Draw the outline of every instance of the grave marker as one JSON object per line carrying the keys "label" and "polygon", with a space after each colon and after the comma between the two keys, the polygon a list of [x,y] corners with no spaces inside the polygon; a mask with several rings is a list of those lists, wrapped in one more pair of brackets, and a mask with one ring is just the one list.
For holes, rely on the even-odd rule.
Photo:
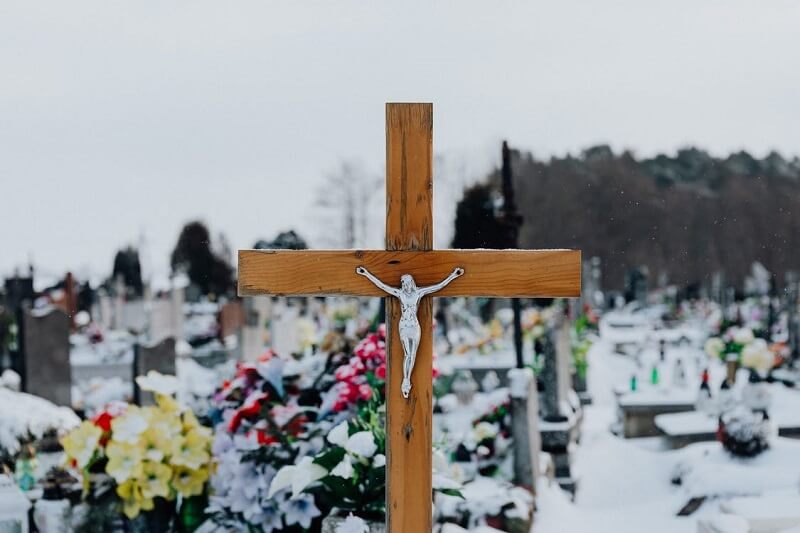
{"label": "grave marker", "polygon": [[[355,271],[363,267],[390,287],[399,287],[402,275],[411,275],[419,287],[437,284],[457,268],[463,269],[464,274],[437,292],[437,296],[554,297],[575,297],[580,295],[581,252],[566,250],[531,251],[519,250],[433,250],[432,104],[387,104],[386,185],[386,250],[299,251],[281,250],[243,250],[239,252],[239,294],[243,296],[264,295],[334,295],[385,296],[385,292]],[[390,532],[424,532],[432,529],[432,312],[431,299],[424,296],[418,304],[419,339],[412,380],[413,386],[406,399],[401,392],[404,359],[398,325],[401,308],[400,297],[386,299],[387,345],[387,525]]]}
{"label": "grave marker", "polygon": [[133,371],[134,381],[133,385],[134,395],[134,403],[141,405],[151,405],[155,402],[152,393],[147,391],[141,391],[135,381],[135,377],[140,376],[144,376],[150,371],[155,371],[165,375],[176,375],[176,366],[175,339],[170,337],[164,339],[157,343],[145,345],[135,344],[134,349]]}
{"label": "grave marker", "polygon": [[58,405],[71,407],[71,377],[69,333],[71,322],[67,314],[58,309],[53,308],[45,311],[21,311],[22,327],[20,358],[16,369],[22,377],[22,390],[48,400]]}

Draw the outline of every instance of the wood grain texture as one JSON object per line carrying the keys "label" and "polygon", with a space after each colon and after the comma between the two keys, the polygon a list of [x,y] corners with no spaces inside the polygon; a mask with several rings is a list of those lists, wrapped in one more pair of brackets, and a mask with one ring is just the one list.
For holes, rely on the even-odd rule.
{"label": "wood grain texture", "polygon": [[580,295],[581,252],[571,250],[438,250],[418,252],[414,251],[348,250],[328,251],[253,250],[240,250],[239,255],[239,294],[243,296],[260,295],[333,295],[386,296],[383,292],[363,277],[355,274],[355,267],[364,266],[379,278],[390,285],[398,286],[401,274],[412,274],[419,286],[428,285],[441,281],[457,266],[465,268],[465,274],[434,295],[442,296],[543,297],[576,297]]}
{"label": "wood grain texture", "polygon": [[[412,389],[407,400],[401,394],[403,352],[397,328],[400,315],[400,305],[396,298],[387,298],[386,303],[387,343],[387,456],[386,519],[388,533],[431,532],[432,526],[432,308],[430,297],[419,303],[418,318],[422,332],[412,376]],[[432,104],[386,104],[386,250],[430,251],[433,245],[432,150]],[[391,263],[394,273],[401,274],[405,263]],[[391,276],[392,284],[400,277]]]}
{"label": "wood grain texture", "polygon": [[386,110],[386,250],[431,250],[433,243],[433,226],[432,203],[433,184],[432,145],[433,116],[432,104],[418,104],[388,103]]}

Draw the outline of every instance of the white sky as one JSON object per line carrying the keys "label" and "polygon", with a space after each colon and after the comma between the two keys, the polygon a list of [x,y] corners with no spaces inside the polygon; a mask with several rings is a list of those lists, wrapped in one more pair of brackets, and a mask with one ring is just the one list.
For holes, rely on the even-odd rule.
{"label": "white sky", "polygon": [[445,160],[439,186],[439,245],[444,243],[458,186],[497,163],[501,138],[541,156],[562,155],[602,141],[646,155],[692,143],[719,154],[744,147],[761,155],[774,148],[788,155],[800,154],[800,3],[793,1],[686,0],[666,2],[592,0],[581,2],[369,2],[69,1],[3,1],[0,5],[0,276],[32,259],[44,275],[59,276],[68,268],[79,273],[109,274],[115,249],[145,237],[149,270],[165,273],[168,254],[184,221],[200,217],[239,248],[293,226],[314,239],[313,197],[322,179],[346,158],[359,161],[367,171],[382,175],[384,152],[384,101],[434,101],[435,149]]}

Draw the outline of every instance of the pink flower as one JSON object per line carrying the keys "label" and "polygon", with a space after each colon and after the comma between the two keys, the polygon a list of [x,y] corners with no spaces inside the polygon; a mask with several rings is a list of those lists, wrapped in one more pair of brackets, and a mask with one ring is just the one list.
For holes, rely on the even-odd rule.
{"label": "pink flower", "polygon": [[366,384],[361,384],[358,388],[359,395],[362,400],[369,400],[372,396],[372,390],[370,386]]}

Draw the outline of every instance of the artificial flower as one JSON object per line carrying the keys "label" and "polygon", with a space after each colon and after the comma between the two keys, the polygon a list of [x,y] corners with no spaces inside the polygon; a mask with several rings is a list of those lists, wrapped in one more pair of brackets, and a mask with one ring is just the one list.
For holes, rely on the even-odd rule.
{"label": "artificial flower", "polygon": [[169,482],[172,477],[172,469],[168,466],[162,463],[145,461],[142,468],[143,472],[140,483],[143,497],[148,498],[162,497],[166,498],[169,494]]}
{"label": "artificial flower", "polygon": [[344,479],[352,479],[354,471],[350,456],[345,454],[340,462],[331,470],[330,475],[340,477]]}
{"label": "artificial flower", "polygon": [[372,432],[368,431],[361,431],[350,436],[344,446],[345,449],[351,454],[365,458],[370,458],[377,452],[377,445],[375,442]]}
{"label": "artificial flower", "polygon": [[171,456],[170,460],[172,464],[186,467],[192,469],[196,469],[207,463],[209,460],[208,448],[209,444],[209,438],[205,435],[199,432],[192,430],[184,436],[174,438],[172,442]]}
{"label": "artificial flower", "polygon": [[106,468],[106,472],[115,479],[118,483],[122,483],[133,477],[139,477],[142,472],[142,450],[137,446],[128,443],[112,440],[108,445],[106,449],[106,454],[108,461]]}
{"label": "artificial flower", "polygon": [[348,430],[348,421],[343,421],[332,429],[327,436],[328,442],[334,445],[341,446],[343,447],[346,443],[348,439],[349,435]]}
{"label": "artificial flower", "polygon": [[145,415],[145,411],[140,408],[131,405],[124,414],[116,418],[111,422],[111,426],[113,435],[113,440],[133,444],[137,442],[141,433],[148,427],[148,421]]}
{"label": "artificial flower", "polygon": [[199,469],[193,470],[181,468],[177,469],[172,480],[172,484],[177,492],[186,497],[202,494],[205,482],[208,478],[208,471],[205,469]]}
{"label": "artificial flower", "polygon": [[158,462],[162,461],[170,448],[170,444],[169,440],[165,438],[163,434],[151,428],[149,428],[141,434],[139,444],[143,451],[144,458],[151,461]]}
{"label": "artificial flower", "polygon": [[92,422],[88,421],[84,421],[75,429],[65,436],[62,440],[62,445],[67,455],[75,460],[78,467],[82,469],[86,467],[92,458],[103,434],[103,430]]}
{"label": "artificial flower", "polygon": [[316,506],[312,495],[301,495],[290,499],[281,507],[284,513],[286,524],[287,526],[297,524],[305,529],[310,528],[313,518],[320,516],[321,512]]}
{"label": "artificial flower", "polygon": [[122,499],[123,505],[123,513],[130,519],[137,517],[141,511],[148,511],[154,508],[153,500],[143,496],[141,487],[135,480],[131,480],[117,486],[116,493]]}
{"label": "artificial flower", "polygon": [[386,463],[386,458],[384,454],[376,454],[373,459],[373,467],[379,468],[380,467],[384,467]]}
{"label": "artificial flower", "polygon": [[497,435],[498,431],[495,425],[488,422],[480,422],[474,427],[473,432],[476,442],[481,442],[487,439],[493,438]]}
{"label": "artificial flower", "polygon": [[755,369],[760,372],[766,372],[774,365],[775,357],[773,353],[769,348],[767,342],[763,339],[755,339],[753,342],[743,348],[742,353],[742,358],[741,362],[743,367]]}
{"label": "artificial flower", "polygon": [[295,465],[288,465],[281,468],[276,474],[270,486],[267,498],[271,498],[282,489],[291,486],[293,499],[298,497],[305,488],[328,474],[327,470],[321,466],[313,462],[311,457],[305,456]]}
{"label": "artificial flower", "polygon": [[718,337],[711,337],[705,342],[704,349],[706,354],[710,357],[715,358],[719,358],[725,348],[725,342]]}

